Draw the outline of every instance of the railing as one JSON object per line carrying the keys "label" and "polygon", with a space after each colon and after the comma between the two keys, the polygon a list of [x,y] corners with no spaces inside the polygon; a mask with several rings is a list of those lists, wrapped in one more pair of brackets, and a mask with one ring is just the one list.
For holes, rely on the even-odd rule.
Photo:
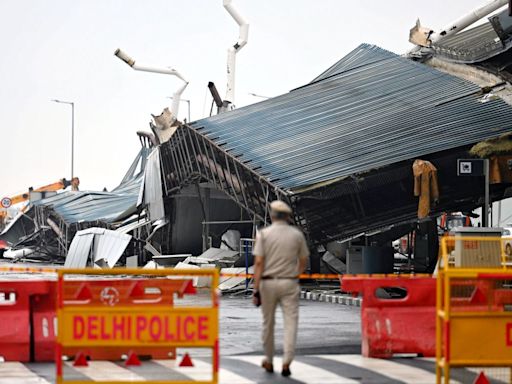
{"label": "railing", "polygon": [[[451,369],[461,367],[512,367],[512,267],[508,244],[510,240],[499,237],[469,236],[444,237],[441,242],[441,254],[442,258],[437,278],[436,315],[436,375],[438,384],[444,379],[444,383],[449,383]],[[512,382],[510,368],[491,371],[507,382]],[[489,371],[485,368],[484,373]]]}

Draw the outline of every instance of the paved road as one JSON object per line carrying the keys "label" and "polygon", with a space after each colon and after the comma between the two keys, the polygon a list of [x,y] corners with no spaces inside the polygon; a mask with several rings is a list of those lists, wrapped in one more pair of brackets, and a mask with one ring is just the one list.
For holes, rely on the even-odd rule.
{"label": "paved road", "polygon": [[[252,306],[249,299],[223,297],[220,322],[221,356],[220,384],[269,384],[273,383],[346,384],[359,383],[374,384],[411,383],[426,384],[435,382],[433,359],[406,358],[387,360],[361,358],[360,353],[360,331],[359,308],[320,302],[301,301],[298,355],[292,366],[292,378],[282,378],[279,373],[267,374],[259,366],[262,359],[260,340],[260,312]],[[204,351],[190,350],[195,367],[179,367],[174,360],[159,360],[143,361],[141,366],[126,367],[122,362],[92,361],[88,367],[73,367],[71,363],[66,363],[64,374],[68,380],[112,381],[139,382],[151,380],[208,380],[211,376],[211,358]],[[55,382],[55,366],[51,363],[30,363],[6,362],[0,364],[0,384],[46,384]],[[453,372],[454,383],[472,383],[476,373],[465,370],[457,370]],[[281,352],[281,318],[278,314],[277,333],[277,351]],[[279,358],[274,361],[277,372],[281,362]]]}
{"label": "paved road", "polygon": [[[297,354],[360,353],[360,308],[335,304],[302,300],[300,306],[299,327],[297,349]],[[261,326],[261,314],[259,309],[254,307],[249,299],[239,298],[229,298],[223,297],[220,316],[220,326],[221,350],[223,356],[239,354],[263,354],[260,340]],[[276,329],[276,349],[280,354],[282,350],[282,321],[280,312],[278,310]]]}
{"label": "paved road", "polygon": [[[331,354],[327,355],[299,355],[292,365],[292,376],[284,379],[279,373],[269,374],[263,371],[259,365],[263,356],[255,355],[239,355],[221,358],[220,384],[354,384],[358,383],[373,384],[409,383],[422,384],[430,384],[435,382],[435,362],[431,359],[406,358],[387,360],[363,358],[359,355],[349,354]],[[121,362],[92,361],[88,367],[72,367],[71,363],[67,363],[63,373],[67,380],[75,380],[96,382],[107,381],[141,382],[153,380],[210,380],[212,368],[210,359],[202,358],[193,359],[194,367],[177,367],[176,362],[169,360],[160,360],[144,361],[141,366],[127,367]],[[30,363],[6,362],[0,364],[0,384],[47,384],[55,382],[55,369],[52,363]],[[453,370],[452,375],[452,383],[473,383],[476,374],[467,370]],[[275,364],[279,368],[280,359],[276,359]],[[507,381],[491,381],[495,383],[503,383]]]}

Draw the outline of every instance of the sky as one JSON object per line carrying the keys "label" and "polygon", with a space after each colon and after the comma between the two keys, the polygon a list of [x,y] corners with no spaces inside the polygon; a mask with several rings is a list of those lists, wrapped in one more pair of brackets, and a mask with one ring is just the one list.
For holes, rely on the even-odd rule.
{"label": "sky", "polygon": [[[221,95],[225,94],[227,49],[238,39],[238,26],[222,6],[222,0],[0,0],[0,143],[0,196],[8,196],[71,176],[71,110],[69,105],[52,103],[51,98],[75,102],[75,176],[79,176],[82,190],[112,189],[119,183],[140,148],[136,131],[148,130],[152,114],[158,114],[172,102],[168,97],[181,85],[180,80],[171,76],[134,71],[112,54],[119,47],[141,64],[175,68],[191,82],[182,97],[190,101],[192,121],[208,115],[212,98],[207,93],[207,81],[214,81]],[[234,5],[250,24],[248,44],[237,54],[235,106],[239,107],[261,101],[248,93],[274,97],[307,83],[361,43],[371,43],[400,54],[411,48],[408,42],[409,30],[419,17],[424,25],[436,30],[481,4],[484,0],[388,0],[308,0],[234,0]],[[178,118],[187,117],[187,102],[182,102]]]}

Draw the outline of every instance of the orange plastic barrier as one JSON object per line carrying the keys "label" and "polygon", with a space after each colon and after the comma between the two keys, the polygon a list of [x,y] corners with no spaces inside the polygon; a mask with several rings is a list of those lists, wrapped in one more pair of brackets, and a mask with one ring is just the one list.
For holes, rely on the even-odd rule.
{"label": "orange plastic barrier", "polygon": [[[58,270],[57,295],[58,334],[55,357],[57,374],[57,383],[64,383],[62,355],[76,354],[79,358],[76,363],[87,364],[86,358],[106,360],[114,350],[130,356],[130,364],[140,364],[137,356],[146,352],[154,358],[168,358],[169,351],[174,358],[177,347],[212,348],[212,380],[200,383],[216,383],[218,378],[219,355],[218,350],[218,299],[217,295],[218,273],[217,269],[199,270],[186,270],[166,269],[152,270],[130,269],[104,270],[91,269],[87,270]],[[211,287],[211,306],[174,306],[174,295],[196,294],[191,277],[208,276],[212,278]],[[158,383],[187,383],[190,381],[165,381],[159,380]],[[91,275],[95,277],[88,278],[78,275]],[[114,275],[125,275],[122,279]],[[158,357],[163,351],[166,356]],[[83,383],[74,380],[74,384]]]}
{"label": "orange plastic barrier", "polygon": [[46,281],[48,290],[44,295],[33,295],[31,298],[30,316],[32,317],[32,325],[33,343],[32,347],[34,351],[33,360],[37,362],[48,362],[54,360],[55,350],[55,343],[57,332],[56,299],[57,297],[57,281]]}
{"label": "orange plastic barrier", "polygon": [[[33,341],[38,339],[42,331],[41,317],[37,316],[32,320],[31,317],[31,306],[36,305],[43,297],[48,298],[51,291],[51,286],[56,282],[41,280],[32,280],[28,281],[20,279],[21,280],[0,280],[0,355],[7,361],[29,362],[34,360],[34,352],[37,357],[42,350],[35,348],[37,344]],[[35,332],[34,339],[31,339],[31,327],[41,331],[41,332]],[[53,360],[51,356],[49,360]],[[53,353],[53,346],[51,350]]]}
{"label": "orange plastic barrier", "polygon": [[[362,344],[362,355],[368,357],[389,358],[398,353],[413,353],[428,357],[435,357],[436,347],[435,343],[436,329],[435,321],[436,301],[436,282],[435,278],[423,275],[400,276],[395,275],[375,277],[371,275],[359,275],[351,276],[347,275],[340,278],[343,291],[361,293],[363,297],[361,309]],[[402,298],[390,298],[384,299],[377,291],[383,288],[399,289],[407,294]]]}
{"label": "orange plastic barrier", "polygon": [[[122,279],[112,278],[106,280],[94,279],[79,279],[66,281],[61,292],[63,302],[81,306],[136,306],[150,303],[151,305],[172,307],[174,303],[174,294],[181,298],[185,294],[195,294],[196,292],[191,279],[162,279],[158,280],[134,278],[130,277]],[[106,346],[102,348],[85,348],[81,346],[67,348],[66,354],[73,355],[81,353],[93,360],[119,360],[121,356],[129,352],[123,347]],[[130,350],[137,355],[150,357],[154,359],[174,359],[177,355],[174,347],[147,347],[142,345]]]}

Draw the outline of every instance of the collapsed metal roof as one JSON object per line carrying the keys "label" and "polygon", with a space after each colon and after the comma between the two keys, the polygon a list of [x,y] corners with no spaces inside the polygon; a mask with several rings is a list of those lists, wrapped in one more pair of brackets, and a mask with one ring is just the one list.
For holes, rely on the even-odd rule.
{"label": "collapsed metal roof", "polygon": [[[309,84],[277,97],[226,113],[180,126],[170,140],[161,146],[162,163],[166,194],[172,195],[188,184],[207,181],[226,194],[258,220],[268,221],[268,203],[277,198],[287,200],[294,208],[295,222],[304,230],[312,244],[356,236],[366,231],[415,220],[418,202],[413,192],[412,162],[418,157],[430,161],[438,168],[441,192],[440,202],[431,213],[455,210],[472,210],[480,204],[484,189],[475,185],[475,179],[456,177],[457,158],[469,156],[468,150],[473,144],[512,130],[512,107],[497,98],[482,98],[483,92],[477,85],[392,53],[372,45],[362,44]],[[493,199],[504,198],[507,186],[502,184],[491,189]]]}
{"label": "collapsed metal roof", "polygon": [[445,38],[439,43],[435,44],[432,48],[437,55],[454,62],[463,63],[477,63],[483,61],[507,51],[512,45],[512,17],[508,16],[508,8],[503,11],[490,17],[487,21],[482,24]]}
{"label": "collapsed metal roof", "polygon": [[125,221],[137,212],[138,199],[144,177],[144,172],[148,155],[151,149],[143,146],[119,185],[110,192],[88,191],[66,191],[41,200],[32,202],[27,212],[21,214],[0,234],[0,238],[5,240],[11,245],[18,248],[29,247],[35,250],[34,254],[40,255],[46,255],[52,260],[56,257],[66,255],[70,243],[77,231],[93,227],[101,227],[114,228],[124,225],[132,225],[132,220]]}
{"label": "collapsed metal roof", "polygon": [[311,83],[313,83],[327,78],[331,76],[357,68],[366,65],[393,59],[395,55],[390,56],[389,52],[375,45],[362,44],[356,48],[314,79]]}
{"label": "collapsed metal roof", "polygon": [[315,184],[352,175],[405,160],[477,142],[512,130],[512,108],[499,99],[480,103],[481,89],[474,84],[368,44],[362,44],[323,74],[314,82],[283,95],[252,105],[192,123],[194,129],[249,166],[275,186],[287,191],[294,191]]}
{"label": "collapsed metal roof", "polygon": [[102,221],[108,223],[116,222],[129,216],[135,212],[138,198],[142,183],[145,165],[150,149],[143,146],[119,186],[115,187],[111,192],[91,191],[66,191],[44,199],[34,202],[34,206],[42,206],[49,207],[55,211],[66,223],[74,223],[98,221]]}

